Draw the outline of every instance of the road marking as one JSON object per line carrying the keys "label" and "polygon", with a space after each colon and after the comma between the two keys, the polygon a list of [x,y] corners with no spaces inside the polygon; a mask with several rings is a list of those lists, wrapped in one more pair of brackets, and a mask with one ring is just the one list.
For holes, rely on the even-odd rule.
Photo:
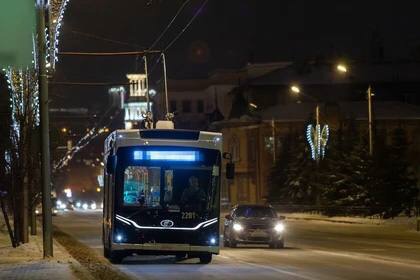
{"label": "road marking", "polygon": [[238,259],[226,256],[222,256],[220,255],[218,256],[227,259],[231,259],[233,262],[240,263],[258,268],[264,269],[266,270],[270,270],[284,274],[302,279],[311,280],[317,280],[320,278],[315,278],[308,276],[306,276],[289,271],[283,269],[277,268],[271,266],[253,263],[239,260]]}
{"label": "road marking", "polygon": [[413,267],[420,269],[420,263],[418,262],[414,262],[410,260],[397,258],[391,259],[383,257],[372,255],[357,253],[356,253],[334,252],[314,249],[306,249],[315,253],[316,253],[329,255],[343,257],[351,258],[360,260],[362,259],[373,262],[391,263],[392,264]]}

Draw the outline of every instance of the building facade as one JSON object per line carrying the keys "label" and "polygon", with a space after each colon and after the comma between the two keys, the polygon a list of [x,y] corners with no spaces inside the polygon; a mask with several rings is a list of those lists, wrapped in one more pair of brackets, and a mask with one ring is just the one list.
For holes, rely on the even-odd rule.
{"label": "building facade", "polygon": [[[233,205],[239,203],[263,203],[267,200],[269,193],[269,178],[272,167],[279,154],[283,140],[287,135],[299,133],[305,136],[306,126],[313,117],[316,106],[316,103],[294,103],[296,104],[279,105],[270,107],[260,112],[252,117],[248,116],[214,123],[213,127],[220,130],[224,136],[224,150],[230,152],[236,167],[235,180],[224,180],[222,188],[222,200],[226,203]],[[376,134],[384,139],[384,143],[391,143],[393,129],[402,128],[407,132],[407,139],[409,143],[409,159],[414,168],[418,178],[420,179],[420,107],[398,102],[376,102],[374,124]],[[329,137],[333,137],[339,126],[354,121],[361,132],[368,130],[366,102],[341,102],[334,104],[324,104],[320,106],[320,121],[322,125],[328,124],[331,131]],[[308,158],[310,156],[308,145]]]}

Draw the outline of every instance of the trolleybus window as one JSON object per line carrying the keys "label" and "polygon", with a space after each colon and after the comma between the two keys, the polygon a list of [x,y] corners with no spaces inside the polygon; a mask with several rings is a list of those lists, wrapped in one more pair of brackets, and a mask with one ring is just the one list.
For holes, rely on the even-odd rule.
{"label": "trolleybus window", "polygon": [[129,166],[125,169],[124,176],[123,201],[124,205],[131,206],[135,206],[156,207],[160,205],[160,176],[161,168],[157,167]]}

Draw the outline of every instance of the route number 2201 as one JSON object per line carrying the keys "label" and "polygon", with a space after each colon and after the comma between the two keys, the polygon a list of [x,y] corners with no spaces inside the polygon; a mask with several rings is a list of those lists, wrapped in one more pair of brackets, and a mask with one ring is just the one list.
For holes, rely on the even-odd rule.
{"label": "route number 2201", "polygon": [[196,213],[194,212],[181,212],[182,218],[183,219],[185,220],[190,219],[195,219],[196,217]]}

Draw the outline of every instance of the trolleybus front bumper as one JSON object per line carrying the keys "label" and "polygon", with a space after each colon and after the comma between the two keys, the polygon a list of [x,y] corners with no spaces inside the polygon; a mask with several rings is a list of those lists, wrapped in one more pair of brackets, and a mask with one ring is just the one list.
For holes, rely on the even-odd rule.
{"label": "trolleybus front bumper", "polygon": [[186,244],[166,243],[146,243],[142,244],[122,243],[112,243],[112,250],[141,251],[151,251],[160,252],[158,251],[167,252],[198,252],[196,253],[202,252],[206,252],[215,254],[219,254],[219,246],[199,246]]}

